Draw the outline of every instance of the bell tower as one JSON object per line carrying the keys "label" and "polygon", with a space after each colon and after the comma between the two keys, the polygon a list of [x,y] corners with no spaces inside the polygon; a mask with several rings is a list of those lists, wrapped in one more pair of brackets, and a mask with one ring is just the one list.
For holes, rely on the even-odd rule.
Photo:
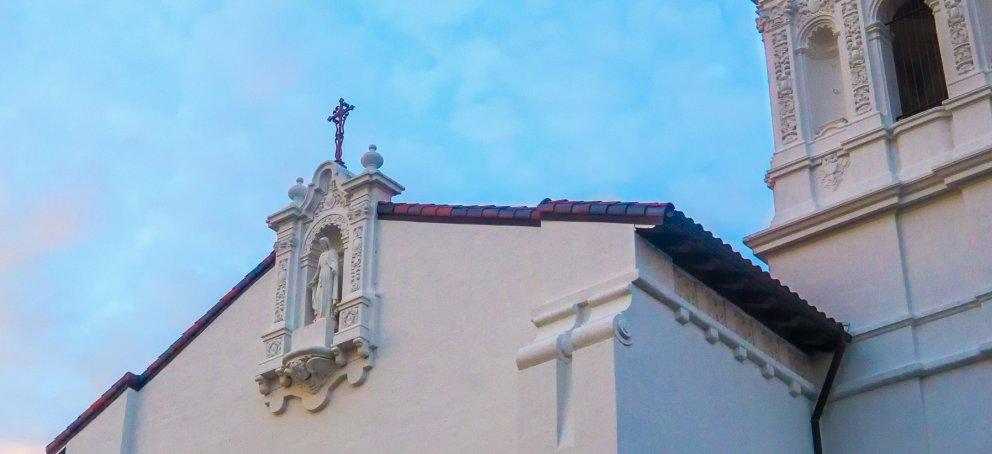
{"label": "bell tower", "polygon": [[937,160],[952,160],[962,147],[977,147],[988,131],[982,127],[990,121],[988,98],[974,99],[989,88],[987,48],[992,41],[992,32],[986,28],[992,18],[992,3],[973,0],[759,0],[757,25],[765,44],[773,112],[775,151],[766,180],[775,193],[775,227],[879,187],[921,176]]}
{"label": "bell tower", "polygon": [[[775,213],[769,227],[748,237],[745,242],[770,266],[771,273],[830,315],[848,324],[853,340],[824,416],[826,452],[917,452],[909,447],[929,446],[933,452],[971,452],[966,446],[992,446],[992,436],[972,433],[992,419],[986,412],[992,398],[953,401],[954,394],[988,396],[992,385],[992,208],[992,90],[990,72],[992,49],[992,0],[757,0],[757,25],[766,50],[775,147],[765,181],[774,194]],[[938,416],[958,412],[954,428]]]}

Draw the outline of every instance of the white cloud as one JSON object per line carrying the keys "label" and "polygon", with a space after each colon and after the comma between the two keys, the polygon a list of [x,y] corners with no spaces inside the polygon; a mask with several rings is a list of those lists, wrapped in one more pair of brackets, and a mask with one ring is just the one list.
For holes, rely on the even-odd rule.
{"label": "white cloud", "polygon": [[[39,387],[0,371],[0,384],[29,406],[42,399],[53,403],[28,419],[0,411],[1,437],[43,438],[57,433],[125,370],[139,371],[264,255],[273,242],[263,218],[286,202],[285,191],[297,175],[308,176],[316,163],[329,157],[331,131],[324,118],[340,95],[359,105],[349,122],[345,158],[354,163],[367,143],[377,143],[387,162],[383,170],[407,186],[404,200],[474,203],[535,203],[544,197],[672,201],[731,241],[765,224],[769,195],[761,180],[771,149],[760,42],[753,29],[753,6],[741,0],[582,1],[564,7],[558,2],[398,1],[247,5],[241,2],[51,6],[32,3],[0,15],[7,39],[0,41],[0,110],[1,214],[19,222],[0,232],[0,269],[18,273],[0,285],[0,324],[46,328],[32,336],[6,329],[0,360],[27,352],[21,338],[70,358]],[[25,362],[23,368],[42,370],[42,365]]]}

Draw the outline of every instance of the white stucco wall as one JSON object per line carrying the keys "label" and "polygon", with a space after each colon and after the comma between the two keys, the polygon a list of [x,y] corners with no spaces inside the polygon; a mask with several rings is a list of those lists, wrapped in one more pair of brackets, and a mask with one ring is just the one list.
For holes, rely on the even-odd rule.
{"label": "white stucco wall", "polygon": [[769,254],[772,273],[830,315],[850,324],[854,339],[841,366],[831,402],[824,413],[824,438],[829,452],[851,453],[874,452],[990,452],[992,441],[985,433],[991,411],[987,403],[992,384],[992,317],[989,227],[992,223],[988,206],[992,179],[985,177],[922,203],[900,208]]}
{"label": "white stucco wall", "polygon": [[[754,362],[736,360],[732,349],[720,342],[707,342],[704,331],[692,323],[683,325],[677,322],[671,308],[645,292],[636,289],[631,305],[622,316],[631,326],[633,342],[628,347],[616,341],[618,407],[622,409],[619,416],[620,451],[627,453],[801,453],[813,451],[809,421],[813,402],[805,396],[791,396],[788,386],[780,380],[764,378]],[[665,255],[642,241],[638,243],[639,272],[645,277],[674,290],[673,266]]]}
{"label": "white stucco wall", "polygon": [[67,446],[67,452],[83,452],[106,453],[126,452],[129,448],[131,427],[133,427],[133,421],[134,411],[137,406],[137,393],[131,389],[127,389],[120,395],[95,419],[88,424],[83,431],[76,435]]}
{"label": "white stucco wall", "polygon": [[[275,273],[267,272],[138,393],[132,453],[228,452],[250,453],[323,451],[378,452],[547,452],[556,446],[556,395],[554,362],[519,372],[513,360],[517,350],[535,337],[530,310],[546,301],[633,267],[633,226],[620,224],[545,222],[542,228],[441,224],[383,221],[378,245],[377,364],[361,387],[341,385],[333,393],[327,409],[310,414],[294,401],[283,415],[272,415],[263,404],[253,377],[264,352],[257,336],[270,322]],[[610,452],[616,449],[615,423],[616,411],[612,345],[608,342],[578,350],[573,358],[574,452]],[[103,429],[119,427],[117,413],[113,407],[103,413],[69,444],[73,453],[121,452],[106,448],[121,437]]]}
{"label": "white stucco wall", "polygon": [[839,321],[851,324],[852,329],[859,329],[907,312],[906,291],[902,273],[899,240],[894,216],[887,215],[860,223],[853,228],[837,231],[775,253],[767,257],[773,275],[827,314]]}
{"label": "white stucco wall", "polygon": [[954,453],[968,454],[988,453],[992,444],[992,433],[988,429],[992,423],[992,395],[989,391],[992,377],[992,363],[985,361],[920,379],[907,380],[837,401],[828,406],[824,413],[825,447],[827,453]]}

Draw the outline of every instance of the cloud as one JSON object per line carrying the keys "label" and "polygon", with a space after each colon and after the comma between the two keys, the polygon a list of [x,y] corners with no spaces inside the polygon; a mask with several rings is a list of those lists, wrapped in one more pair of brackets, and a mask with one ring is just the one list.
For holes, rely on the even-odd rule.
{"label": "cloud", "polygon": [[35,454],[44,452],[45,448],[45,444],[24,442],[16,440],[10,440],[0,439],[0,452],[7,454]]}
{"label": "cloud", "polygon": [[[0,163],[0,216],[11,221],[0,232],[0,325],[15,327],[0,332],[0,360],[40,378],[30,383],[0,367],[0,385],[17,401],[0,411],[0,439],[40,441],[58,432],[125,370],[140,371],[270,250],[273,238],[263,219],[287,203],[286,192],[296,176],[308,176],[331,152],[331,129],[324,119],[340,95],[359,106],[348,121],[345,159],[354,166],[368,143],[377,143],[386,161],[383,171],[409,188],[400,199],[426,202],[535,204],[544,197],[670,201],[732,242],[764,225],[770,203],[762,178],[772,147],[761,44],[753,28],[753,6],[741,0],[577,2],[564,9],[559,2],[395,1],[297,4],[221,2],[127,3],[59,5],[0,3],[0,25],[7,39],[0,41]],[[31,354],[39,345],[64,361],[44,365]],[[40,401],[52,403],[28,418],[15,412]]]}
{"label": "cloud", "polygon": [[19,212],[9,209],[0,213],[5,219],[18,219],[0,232],[0,275],[10,273],[13,269],[30,267],[38,260],[64,249],[78,242],[85,234],[87,227],[84,214],[91,209],[89,201],[77,192],[71,195],[51,196],[37,200]]}

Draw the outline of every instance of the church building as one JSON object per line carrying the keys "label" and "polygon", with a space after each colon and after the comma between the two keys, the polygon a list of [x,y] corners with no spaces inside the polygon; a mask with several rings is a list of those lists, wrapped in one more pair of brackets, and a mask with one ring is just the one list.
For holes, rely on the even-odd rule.
{"label": "church building", "polygon": [[775,215],[769,226],[744,240],[771,272],[750,262],[671,203],[542,200],[530,206],[444,205],[403,200],[404,186],[386,175],[389,152],[370,146],[357,165],[343,160],[344,123],[352,107],[342,100],[329,120],[337,124],[336,155],[289,189],[288,203],[266,219],[275,236],[273,251],[140,374],[126,373],[47,446],[47,453],[251,453],[300,452],[413,453],[992,453],[992,130],[992,0],[754,0],[766,52],[775,147],[765,181],[774,194]]}

